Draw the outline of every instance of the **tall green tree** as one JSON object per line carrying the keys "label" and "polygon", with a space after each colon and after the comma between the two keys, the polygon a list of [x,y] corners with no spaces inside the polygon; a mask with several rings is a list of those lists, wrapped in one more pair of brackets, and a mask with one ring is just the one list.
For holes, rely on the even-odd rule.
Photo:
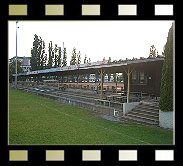
{"label": "tall green tree", "polygon": [[37,61],[37,70],[40,70],[41,68],[41,64],[42,58],[41,60],[42,51],[44,55],[43,46],[43,41],[41,37],[39,35],[39,43],[38,48]]}
{"label": "tall green tree", "polygon": [[42,68],[46,69],[47,67],[47,54],[45,54],[44,59],[44,67]]}
{"label": "tall green tree", "polygon": [[37,70],[37,69],[38,63],[37,65],[38,59],[37,61],[39,54],[38,56],[39,52],[39,45],[40,41],[38,36],[36,33],[34,36],[33,47],[31,49],[31,55],[30,62],[31,70],[34,71],[32,70]]}
{"label": "tall green tree", "polygon": [[55,68],[58,67],[58,49],[57,44],[55,44],[54,53],[54,66]]}
{"label": "tall green tree", "polygon": [[87,63],[87,55],[85,53],[84,64]]}
{"label": "tall green tree", "polygon": [[159,106],[161,110],[162,111],[166,112],[173,111],[173,23],[168,33],[168,37],[167,40],[165,47],[164,53],[165,57],[163,66],[162,71],[161,87],[160,90],[160,97]]}
{"label": "tall green tree", "polygon": [[42,46],[42,47],[40,59],[40,70],[45,69],[47,58],[47,54],[45,54],[45,43],[42,39],[42,44],[41,42]]}
{"label": "tall green tree", "polygon": [[65,66],[67,66],[67,55],[66,48],[64,48],[63,53],[63,57],[62,64],[63,68]]}
{"label": "tall green tree", "polygon": [[31,49],[31,56],[30,60],[31,70],[38,70],[43,69],[44,63],[43,65],[44,61],[43,59],[45,55],[45,44],[41,37],[36,34],[34,36],[33,47]]}
{"label": "tall green tree", "polygon": [[57,62],[58,60],[57,64],[58,62],[58,67],[61,67],[62,65],[62,56],[61,58],[62,54],[61,47],[58,47],[58,57]]}
{"label": "tall green tree", "polygon": [[76,64],[81,64],[81,55],[80,50],[77,55],[77,60]]}
{"label": "tall green tree", "polygon": [[48,68],[52,68],[53,62],[53,50],[52,41],[50,41],[48,49]]}
{"label": "tall green tree", "polygon": [[76,48],[74,46],[72,53],[71,60],[70,61],[70,65],[75,65],[77,60],[76,59]]}
{"label": "tall green tree", "polygon": [[154,45],[153,44],[150,48],[150,52],[149,57],[155,57],[153,58],[157,57],[157,53],[156,49]]}

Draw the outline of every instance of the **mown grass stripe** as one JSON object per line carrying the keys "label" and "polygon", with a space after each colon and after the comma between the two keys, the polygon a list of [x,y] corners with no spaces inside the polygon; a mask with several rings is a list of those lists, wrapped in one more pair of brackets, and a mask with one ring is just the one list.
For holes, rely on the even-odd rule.
{"label": "mown grass stripe", "polygon": [[138,139],[134,138],[130,136],[119,132],[108,128],[104,127],[100,125],[97,125],[95,124],[80,118],[78,118],[72,115],[64,113],[58,110],[47,106],[37,102],[33,102],[40,105],[46,108],[53,110],[57,112],[65,115],[78,120],[89,124],[95,126],[106,130],[113,133],[121,135],[134,140],[137,141],[141,142],[142,143],[151,144],[151,143]]}

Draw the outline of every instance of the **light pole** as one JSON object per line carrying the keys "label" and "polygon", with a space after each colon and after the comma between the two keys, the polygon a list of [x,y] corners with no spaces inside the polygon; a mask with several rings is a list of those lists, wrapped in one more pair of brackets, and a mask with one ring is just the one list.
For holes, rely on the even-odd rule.
{"label": "light pole", "polygon": [[16,54],[15,67],[15,88],[17,88],[17,28],[20,28],[17,26],[18,22],[17,20],[16,22]]}

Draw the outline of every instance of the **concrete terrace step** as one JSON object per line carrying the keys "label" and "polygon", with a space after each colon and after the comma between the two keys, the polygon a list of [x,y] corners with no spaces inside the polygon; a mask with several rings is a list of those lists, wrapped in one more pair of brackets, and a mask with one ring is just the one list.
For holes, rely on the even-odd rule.
{"label": "concrete terrace step", "polygon": [[97,107],[101,107],[100,106],[104,108],[114,110],[123,112],[122,111],[122,109],[118,109],[114,107],[105,106],[103,105],[95,104]]}
{"label": "concrete terrace step", "polygon": [[64,93],[52,91],[50,90],[51,91],[47,91],[47,89],[42,90],[44,89],[32,88],[28,88],[30,89],[26,89],[26,91],[30,91],[34,93],[38,93],[40,92],[56,96],[60,97],[61,96],[68,97],[66,98],[72,99],[84,101],[86,102],[87,101],[93,103],[94,103],[94,99],[90,97],[84,97],[76,94],[70,93]]}
{"label": "concrete terrace step", "polygon": [[71,99],[75,100],[73,99],[77,100],[84,101],[92,103],[94,103],[94,99],[86,98],[78,96],[76,96],[68,94],[66,95],[67,94],[62,95],[64,94],[58,96],[58,97],[62,96],[66,97],[70,99]]}
{"label": "concrete terrace step", "polygon": [[[109,107],[98,105],[95,104],[95,103],[83,101],[82,100],[78,100],[74,98],[69,98],[64,96],[60,96],[52,95],[48,94],[50,95],[45,95],[52,98],[53,98],[57,97],[58,99],[57,100],[67,103],[75,105],[81,107],[92,110],[98,112],[103,113],[101,114],[111,115],[109,116],[113,115],[113,111],[114,109]],[[117,110],[117,111],[121,112],[119,111],[123,112],[121,110]]]}
{"label": "concrete terrace step", "polygon": [[154,119],[151,117],[147,117],[139,115],[131,114],[129,115],[125,115],[128,117],[132,117],[136,118],[140,120],[146,120],[154,122],[158,122],[160,120],[158,119]]}
{"label": "concrete terrace step", "polygon": [[137,108],[152,108],[159,109],[159,106],[156,104],[157,105],[153,104],[140,104],[142,105],[138,105]]}
{"label": "concrete terrace step", "polygon": [[[79,99],[79,100],[75,98],[69,98],[63,95],[62,96],[58,96],[56,95],[43,92],[37,91],[33,89],[32,90],[28,89],[24,89],[24,91],[35,94],[48,98],[59,101],[70,104],[81,107],[87,109],[88,109],[101,113],[105,115],[113,116],[114,108],[109,107],[100,105],[96,105],[95,103],[83,101]],[[122,116],[122,111],[123,110],[114,109],[117,111],[121,114],[120,116]]]}
{"label": "concrete terrace step", "polygon": [[[94,96],[95,95],[96,96],[100,96],[100,94],[95,94],[97,93],[92,92],[89,90],[73,89],[66,89],[65,92],[75,93],[79,94],[83,94],[81,95],[85,94],[83,95]],[[89,92],[90,92],[90,93],[89,94]]]}
{"label": "concrete terrace step", "polygon": [[153,122],[145,119],[141,119],[133,117],[127,117],[126,115],[125,119],[132,120],[132,121],[137,123],[149,125],[158,126],[159,124],[159,122]]}
{"label": "concrete terrace step", "polygon": [[159,110],[150,109],[138,108],[134,108],[134,110],[133,108],[131,112],[142,112],[150,114],[158,115],[159,114]]}
{"label": "concrete terrace step", "polygon": [[94,99],[98,97],[91,96],[83,95],[72,93],[68,92],[70,93],[66,92],[54,92],[54,94],[63,95],[70,95],[78,97],[92,99],[93,98]]}
{"label": "concrete terrace step", "polygon": [[72,91],[63,91],[56,88],[46,87],[34,87],[32,88],[36,89],[34,88],[41,89],[44,91],[44,90],[48,92],[48,93],[61,94],[69,94],[74,95],[81,96],[89,98],[95,97],[97,95],[91,94],[84,94],[80,92]]}
{"label": "concrete terrace step", "polygon": [[143,113],[155,115],[159,115],[159,110],[155,110],[145,109],[132,109],[132,112],[137,112],[141,113],[142,112]]}
{"label": "concrete terrace step", "polygon": [[159,109],[158,108],[150,107],[140,107],[138,106],[133,109],[134,110],[140,110],[138,111],[143,110],[145,110],[153,112],[159,112]]}
{"label": "concrete terrace step", "polygon": [[158,125],[159,123],[159,112],[158,103],[152,103],[148,102],[150,103],[143,103],[140,105],[139,105],[136,107],[131,111],[127,113],[125,118],[132,120],[135,122],[148,124],[151,125]]}
{"label": "concrete terrace step", "polygon": [[138,106],[145,107],[152,107],[159,108],[158,103],[156,102],[151,102],[153,103],[150,102],[148,103],[143,103],[140,105]]}
{"label": "concrete terrace step", "polygon": [[91,102],[95,102],[94,101],[95,98],[88,97],[84,96],[81,96],[77,94],[63,93],[51,93],[58,96],[68,96],[70,98],[77,98],[81,100],[85,100],[86,102],[86,100]]}
{"label": "concrete terrace step", "polygon": [[86,100],[93,101],[91,100],[95,98],[96,97],[86,96],[82,95],[82,96],[79,94],[75,94],[71,92],[64,92],[59,90],[53,89],[44,88],[38,87],[33,87],[35,88],[30,88],[31,90],[35,90],[39,92],[42,92],[55,95],[60,96],[65,95],[63,96],[73,97],[77,97],[81,99],[81,100],[84,99],[82,100]]}
{"label": "concrete terrace step", "polygon": [[159,115],[158,114],[156,115],[149,114],[142,112],[138,112],[132,111],[134,112],[129,112],[127,115],[127,116],[132,115],[142,116],[145,117],[157,120],[159,120]]}

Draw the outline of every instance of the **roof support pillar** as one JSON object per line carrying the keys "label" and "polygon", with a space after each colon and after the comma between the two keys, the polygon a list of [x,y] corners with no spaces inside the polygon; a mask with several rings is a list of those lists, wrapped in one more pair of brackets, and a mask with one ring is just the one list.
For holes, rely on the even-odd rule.
{"label": "roof support pillar", "polygon": [[78,89],[79,77],[79,73],[77,73],[77,87]]}
{"label": "roof support pillar", "polygon": [[131,74],[129,70],[129,69],[128,67],[127,77],[128,75],[128,80],[127,93],[127,103],[129,103],[130,91],[130,74]]}
{"label": "roof support pillar", "polygon": [[135,67],[132,67],[134,68],[130,70],[130,67],[128,66],[127,72],[124,68],[124,70],[127,75],[128,80],[127,91],[127,103],[129,103],[130,95],[130,76]]}
{"label": "roof support pillar", "polygon": [[100,73],[102,74],[100,74],[101,80],[101,92],[100,99],[103,100],[103,84],[104,80],[103,82],[103,77],[104,71],[103,73],[102,68]]}

